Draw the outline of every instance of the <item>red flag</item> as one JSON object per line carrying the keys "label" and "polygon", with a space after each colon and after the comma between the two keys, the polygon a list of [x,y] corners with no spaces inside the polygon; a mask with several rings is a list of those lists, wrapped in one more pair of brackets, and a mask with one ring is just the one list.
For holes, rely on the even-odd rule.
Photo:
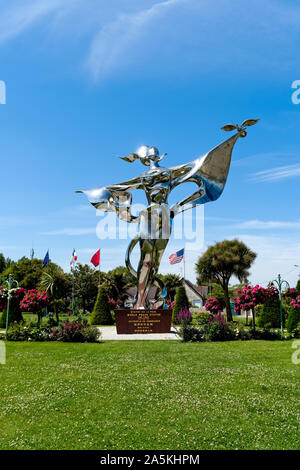
{"label": "red flag", "polygon": [[100,248],[92,257],[90,261],[91,261],[91,262],[96,268],[99,265],[100,261]]}

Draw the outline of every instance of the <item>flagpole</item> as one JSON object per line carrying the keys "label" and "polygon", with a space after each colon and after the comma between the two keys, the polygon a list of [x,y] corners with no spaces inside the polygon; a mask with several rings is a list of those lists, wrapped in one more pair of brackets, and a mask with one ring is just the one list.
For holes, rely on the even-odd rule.
{"label": "flagpole", "polygon": [[184,264],[184,281],[185,279],[185,251],[184,249],[184,254],[183,258]]}
{"label": "flagpole", "polygon": [[101,251],[99,250],[100,251],[99,262],[99,288],[100,286],[100,271],[101,257]]}
{"label": "flagpole", "polygon": [[75,258],[74,260],[75,249],[73,249],[72,260],[71,266],[72,274],[72,316],[74,316],[74,270]]}
{"label": "flagpole", "polygon": [[74,261],[73,259],[71,267],[72,273],[72,316],[74,316],[74,270],[73,265]]}

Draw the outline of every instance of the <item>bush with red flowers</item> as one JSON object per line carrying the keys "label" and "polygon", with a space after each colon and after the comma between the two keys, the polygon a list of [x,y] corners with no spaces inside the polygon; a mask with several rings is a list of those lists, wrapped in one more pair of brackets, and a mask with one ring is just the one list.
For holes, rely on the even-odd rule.
{"label": "bush with red flowers", "polygon": [[298,295],[295,299],[290,302],[290,305],[292,305],[294,309],[300,309],[300,295]]}
{"label": "bush with red flowers", "polygon": [[288,288],[284,293],[283,291],[282,296],[286,298],[290,298],[294,300],[298,297],[300,293],[298,291],[296,288]]}
{"label": "bush with red flowers", "polygon": [[235,311],[241,311],[239,310],[249,311],[249,309],[252,313],[253,319],[253,326],[255,329],[255,308],[256,306],[265,304],[269,299],[278,299],[278,290],[274,286],[270,286],[266,288],[261,286],[257,285],[253,287],[251,285],[247,285],[242,288],[237,290],[237,296],[233,299],[235,307]]}
{"label": "bush with red flowers", "polygon": [[35,313],[38,315],[38,321],[40,322],[41,317],[41,313],[44,308],[48,306],[49,302],[49,299],[45,291],[40,292],[35,289],[31,289],[26,292],[23,298],[20,303],[20,308],[24,311]]}
{"label": "bush with red flowers", "polygon": [[216,314],[222,312],[225,307],[225,301],[221,298],[219,298],[211,297],[207,299],[205,305],[205,309],[211,313]]}
{"label": "bush with red flowers", "polygon": [[79,320],[75,320],[71,322],[67,320],[56,328],[52,328],[50,335],[50,340],[66,342],[96,342],[100,338],[101,334],[97,327],[89,326]]}

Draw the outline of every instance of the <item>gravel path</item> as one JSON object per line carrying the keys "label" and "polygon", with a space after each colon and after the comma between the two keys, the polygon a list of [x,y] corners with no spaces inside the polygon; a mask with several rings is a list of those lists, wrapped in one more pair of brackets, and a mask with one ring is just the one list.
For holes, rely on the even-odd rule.
{"label": "gravel path", "polygon": [[101,339],[104,340],[180,340],[176,333],[176,330],[172,328],[170,333],[160,334],[136,334],[118,335],[115,326],[109,327],[99,327],[100,332],[101,330],[102,335]]}

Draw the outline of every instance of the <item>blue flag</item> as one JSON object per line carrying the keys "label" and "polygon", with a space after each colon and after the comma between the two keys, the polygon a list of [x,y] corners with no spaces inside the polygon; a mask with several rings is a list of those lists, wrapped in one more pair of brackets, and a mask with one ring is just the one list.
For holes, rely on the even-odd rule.
{"label": "blue flag", "polygon": [[48,250],[44,258],[43,263],[43,269],[48,263],[49,265],[50,260],[49,255],[49,250]]}

